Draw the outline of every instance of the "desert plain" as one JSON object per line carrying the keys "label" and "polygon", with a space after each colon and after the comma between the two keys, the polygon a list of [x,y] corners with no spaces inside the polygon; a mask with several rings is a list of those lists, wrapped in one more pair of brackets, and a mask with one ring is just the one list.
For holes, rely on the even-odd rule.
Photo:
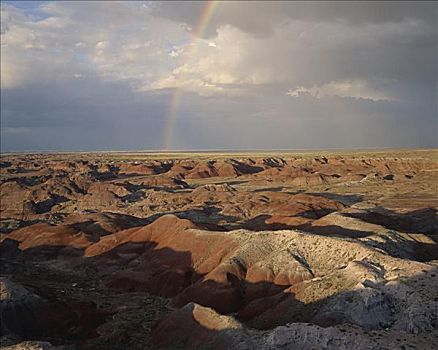
{"label": "desert plain", "polygon": [[436,150],[419,150],[275,152],[134,152],[2,154],[0,162],[1,172],[1,347],[7,349],[371,349],[438,349],[438,154]]}

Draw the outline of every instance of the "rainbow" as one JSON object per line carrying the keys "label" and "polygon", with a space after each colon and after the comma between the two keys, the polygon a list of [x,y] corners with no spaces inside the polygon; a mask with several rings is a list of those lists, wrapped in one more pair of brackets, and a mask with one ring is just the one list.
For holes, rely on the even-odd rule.
{"label": "rainbow", "polygon": [[[207,0],[196,26],[192,33],[192,37],[190,42],[188,51],[183,65],[188,64],[196,53],[196,45],[193,45],[197,39],[203,36],[213,15],[219,4],[219,1],[215,0]],[[172,146],[173,134],[177,113],[183,97],[183,90],[177,87],[173,91],[165,117],[163,140],[163,150],[170,150]]]}

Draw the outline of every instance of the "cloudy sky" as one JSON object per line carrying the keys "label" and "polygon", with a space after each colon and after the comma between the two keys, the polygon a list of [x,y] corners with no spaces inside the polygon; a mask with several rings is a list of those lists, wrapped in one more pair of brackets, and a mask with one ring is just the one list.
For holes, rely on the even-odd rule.
{"label": "cloudy sky", "polygon": [[385,147],[438,147],[437,80],[438,2],[247,2],[38,2],[1,1],[1,151],[48,150],[238,149],[307,149]]}

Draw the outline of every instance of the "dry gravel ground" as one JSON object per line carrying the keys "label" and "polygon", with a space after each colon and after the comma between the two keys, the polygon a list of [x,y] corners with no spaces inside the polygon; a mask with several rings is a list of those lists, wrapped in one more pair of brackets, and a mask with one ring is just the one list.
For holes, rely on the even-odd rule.
{"label": "dry gravel ground", "polygon": [[1,347],[8,349],[120,349],[185,348],[220,349],[438,349],[438,150],[365,151],[337,152],[138,153],[3,154],[0,161],[1,297]]}

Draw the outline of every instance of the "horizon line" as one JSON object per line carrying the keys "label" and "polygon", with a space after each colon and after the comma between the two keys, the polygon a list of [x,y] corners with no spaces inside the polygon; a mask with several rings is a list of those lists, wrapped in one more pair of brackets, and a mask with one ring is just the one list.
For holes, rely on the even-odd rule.
{"label": "horizon line", "polygon": [[245,149],[177,149],[170,150],[164,149],[149,149],[139,150],[135,149],[131,150],[33,150],[11,151],[0,151],[0,155],[15,154],[69,154],[80,153],[84,154],[103,153],[153,153],[157,154],[186,153],[248,153],[261,152],[265,153],[278,152],[282,152],[286,153],[291,152],[296,152],[301,153],[316,151],[316,152],[339,151],[392,151],[401,151],[405,150],[418,151],[428,151],[438,150],[438,146],[436,147],[376,147],[340,148],[336,147],[330,148],[298,148],[284,149],[280,148],[266,149],[259,148]]}

